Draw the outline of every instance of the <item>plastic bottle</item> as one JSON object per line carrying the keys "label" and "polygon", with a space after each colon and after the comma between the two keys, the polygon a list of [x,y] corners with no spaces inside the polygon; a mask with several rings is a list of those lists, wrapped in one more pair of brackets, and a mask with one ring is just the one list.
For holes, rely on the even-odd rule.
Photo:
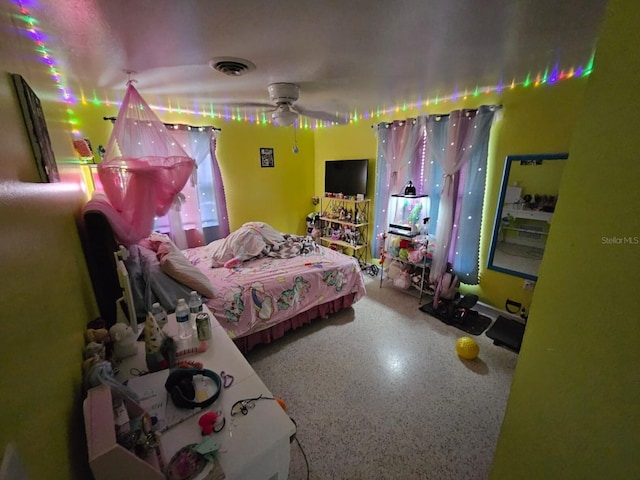
{"label": "plastic bottle", "polygon": [[196,329],[196,318],[197,314],[203,311],[202,302],[201,298],[197,292],[198,291],[191,291],[189,300],[188,304],[190,312],[190,320],[192,328]]}
{"label": "plastic bottle", "polygon": [[191,326],[190,317],[190,313],[189,308],[182,297],[178,302],[175,312],[176,318],[178,325],[178,334],[181,339],[190,339],[193,334],[193,329]]}
{"label": "plastic bottle", "polygon": [[202,301],[197,291],[191,291],[188,305],[192,314],[196,314],[202,311],[203,310],[202,305]]}
{"label": "plastic bottle", "polygon": [[156,302],[152,306],[151,312],[158,326],[162,329],[166,324],[168,320],[167,313],[160,303]]}

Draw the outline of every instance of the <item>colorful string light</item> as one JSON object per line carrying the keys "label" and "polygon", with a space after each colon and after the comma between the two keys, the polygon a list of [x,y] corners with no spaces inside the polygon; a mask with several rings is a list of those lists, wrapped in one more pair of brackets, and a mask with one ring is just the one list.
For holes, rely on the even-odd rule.
{"label": "colorful string light", "polygon": [[[24,30],[27,34],[36,44],[35,51],[41,56],[41,61],[45,64],[52,79],[61,96],[61,101],[69,105],[75,104],[77,100],[72,94],[70,90],[64,83],[56,62],[45,44],[45,37],[37,26],[38,22],[30,13],[24,4],[22,0],[14,0],[19,9],[20,15],[13,15],[24,23]],[[76,138],[82,138],[82,133],[77,129],[78,120],[74,112],[71,108],[67,108],[68,121],[72,135]]]}
{"label": "colorful string light", "polygon": [[[443,96],[438,93],[434,96],[415,102],[403,101],[392,107],[377,107],[368,112],[358,113],[357,109],[344,116],[348,123],[352,124],[364,119],[374,119],[450,101],[455,102],[461,98],[465,100],[471,95],[477,97],[483,94],[488,95],[495,92],[501,94],[505,88],[512,90],[518,87],[527,88],[531,86],[552,85],[564,80],[588,76],[592,73],[595,53],[593,51],[585,66],[571,67],[568,71],[560,70],[557,64],[550,71],[547,66],[543,72],[537,72],[533,78],[530,72],[521,82],[513,79],[506,88],[501,78],[496,86],[476,86],[470,94],[468,88],[464,88],[464,94],[460,95],[460,89],[456,86],[451,94]],[[150,107],[157,111],[222,119],[226,121],[235,121],[260,125],[273,125],[272,119],[265,112],[257,109],[253,111],[241,111],[239,107],[216,106],[210,101],[208,107],[195,101],[192,108],[183,108],[177,98],[174,107],[170,97],[164,106],[159,98],[157,104]],[[37,21],[26,8],[22,0],[13,0],[20,8],[20,15],[15,15],[25,23],[25,30],[36,44],[36,51],[40,54],[42,62],[47,66],[49,73],[61,95],[61,101],[68,104],[75,104],[77,100],[63,81],[62,75],[58,70],[57,63],[45,45],[44,36],[37,28]],[[85,105],[106,106],[121,105],[119,94],[116,102],[110,101],[106,94],[104,100],[100,100],[97,93],[94,89],[89,100],[81,90],[81,103]],[[331,122],[300,117],[296,123],[298,128],[315,130],[336,125]],[[78,121],[72,110],[68,109],[70,126],[75,137],[81,138],[82,134],[76,127]]]}

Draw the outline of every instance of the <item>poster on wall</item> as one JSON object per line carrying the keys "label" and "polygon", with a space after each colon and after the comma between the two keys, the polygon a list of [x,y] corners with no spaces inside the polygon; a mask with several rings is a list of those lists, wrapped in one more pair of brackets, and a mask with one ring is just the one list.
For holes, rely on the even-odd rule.
{"label": "poster on wall", "polygon": [[21,75],[17,74],[11,74],[27,131],[34,155],[39,174],[42,182],[59,182],[60,179],[53,150],[51,144],[40,100]]}
{"label": "poster on wall", "polygon": [[274,148],[269,148],[261,147],[260,150],[260,155],[261,167],[274,167]]}

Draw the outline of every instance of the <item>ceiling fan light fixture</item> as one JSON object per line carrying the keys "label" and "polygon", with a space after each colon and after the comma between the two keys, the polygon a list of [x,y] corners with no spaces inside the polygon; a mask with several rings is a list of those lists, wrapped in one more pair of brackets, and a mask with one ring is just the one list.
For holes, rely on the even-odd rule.
{"label": "ceiling fan light fixture", "polygon": [[272,114],[272,119],[274,124],[278,126],[289,126],[295,123],[299,115],[288,108],[277,108]]}
{"label": "ceiling fan light fixture", "polygon": [[255,64],[245,59],[234,57],[214,57],[208,62],[211,68],[228,76],[232,76],[234,77],[243,75],[256,69]]}

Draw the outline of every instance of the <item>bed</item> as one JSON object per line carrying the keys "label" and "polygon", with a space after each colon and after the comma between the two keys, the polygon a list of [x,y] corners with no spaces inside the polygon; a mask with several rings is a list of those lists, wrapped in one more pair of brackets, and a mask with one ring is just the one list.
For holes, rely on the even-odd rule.
{"label": "bed", "polygon": [[[174,310],[178,298],[187,298],[191,290],[197,290],[213,314],[241,351],[246,353],[259,344],[268,343],[283,336],[286,332],[350,306],[366,294],[363,274],[356,259],[315,243],[310,237],[283,234],[260,222],[248,222],[225,238],[200,247],[178,250],[166,235],[153,233],[147,238],[127,247],[129,255],[125,262],[130,277],[137,319],[142,322],[152,302],[159,301],[170,312]],[[94,256],[103,256],[95,250],[117,247],[117,241],[100,237],[109,234],[109,222],[96,216],[98,212],[85,212],[85,218],[92,216],[87,223],[93,232],[88,241],[93,245]],[[114,277],[109,281],[103,260],[101,273],[91,276],[102,278],[98,285],[94,282],[99,305],[108,307],[122,295]],[[106,288],[99,295],[98,288]],[[257,238],[264,240],[265,247]]]}

